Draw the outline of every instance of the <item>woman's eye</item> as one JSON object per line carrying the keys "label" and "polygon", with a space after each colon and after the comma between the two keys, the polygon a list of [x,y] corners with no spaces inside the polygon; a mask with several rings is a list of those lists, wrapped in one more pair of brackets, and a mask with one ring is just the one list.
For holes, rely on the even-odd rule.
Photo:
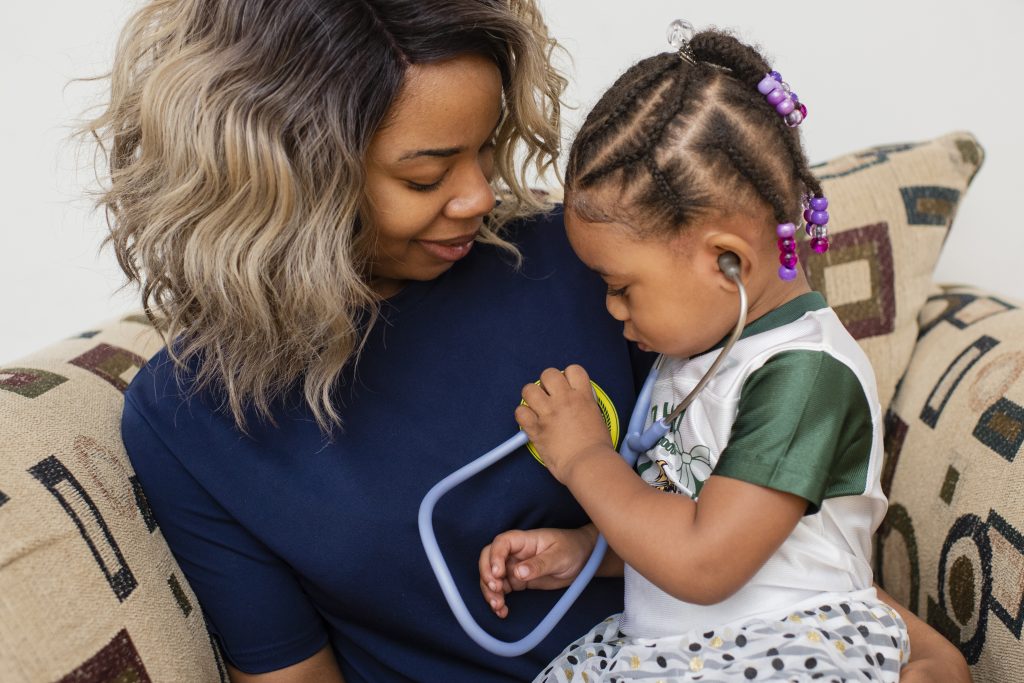
{"label": "woman's eye", "polygon": [[607,292],[607,296],[612,297],[622,296],[625,295],[628,287],[624,286],[620,288],[613,288],[609,286]]}
{"label": "woman's eye", "polygon": [[435,182],[427,184],[418,183],[413,181],[406,181],[408,187],[413,190],[419,192],[429,192],[438,188],[441,184],[444,178],[443,177]]}

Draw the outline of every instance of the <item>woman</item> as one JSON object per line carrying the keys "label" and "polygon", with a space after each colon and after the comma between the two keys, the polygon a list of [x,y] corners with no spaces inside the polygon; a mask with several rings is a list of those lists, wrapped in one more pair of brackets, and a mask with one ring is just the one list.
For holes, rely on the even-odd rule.
{"label": "woman", "polygon": [[[603,285],[571,255],[559,214],[527,189],[526,173],[550,168],[558,148],[558,100],[564,82],[547,60],[553,46],[532,0],[304,0],[151,0],[125,29],[114,66],[110,107],[90,128],[106,143],[112,183],[102,202],[111,214],[111,241],[130,280],[140,284],[147,309],[171,345],[138,374],[127,393],[122,431],[128,451],[165,535],[222,646],[235,680],[296,681],[504,681],[531,678],[565,642],[620,606],[621,584],[597,579],[544,644],[522,658],[498,659],[473,644],[455,624],[419,546],[415,521],[418,502],[434,482],[510,435],[520,388],[548,366],[578,362],[587,366],[621,417],[628,413],[645,360],[628,347],[603,309]],[[502,462],[444,500],[434,513],[439,539],[464,595],[475,595],[477,550],[499,531],[513,527],[580,527],[588,522],[579,507],[536,461],[521,453]],[[532,590],[519,595],[513,620],[498,621],[481,602],[469,600],[476,617],[502,639],[519,638],[548,610],[553,596]],[[930,663],[956,661],[957,653],[931,630],[913,639]],[[497,207],[493,186],[505,193]]]}

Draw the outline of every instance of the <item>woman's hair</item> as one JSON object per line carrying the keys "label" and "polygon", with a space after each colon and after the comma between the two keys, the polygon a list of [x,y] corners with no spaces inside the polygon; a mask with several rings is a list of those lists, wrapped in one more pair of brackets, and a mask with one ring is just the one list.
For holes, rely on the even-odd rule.
{"label": "woman's hair", "polygon": [[[731,35],[713,29],[696,33],[690,43],[697,64],[688,63],[677,53],[662,53],[635,64],[616,81],[593,108],[572,145],[565,180],[567,204],[584,218],[598,223],[616,219],[629,223],[636,216],[643,217],[644,232],[671,234],[681,231],[711,212],[728,211],[752,205],[767,208],[777,223],[794,222],[801,210],[801,195],[822,193],[808,166],[796,128],[790,128],[757,90],[757,83],[771,70],[763,56]],[[616,206],[599,208],[587,199],[591,191],[610,189],[616,193]]]}
{"label": "woman's hair", "polygon": [[272,404],[297,386],[324,432],[342,423],[332,392],[346,364],[355,358],[377,315],[379,299],[368,286],[368,261],[372,230],[360,230],[364,208],[364,163],[370,141],[397,95],[410,65],[436,62],[467,54],[483,55],[497,63],[503,80],[503,114],[496,133],[496,176],[506,195],[483,229],[481,239],[519,255],[500,235],[507,220],[546,209],[545,199],[527,189],[526,172],[546,173],[560,149],[559,100],[566,81],[549,63],[555,46],[532,0],[150,0],[129,20],[120,38],[110,77],[110,102],[101,115],[83,128],[98,141],[109,179],[97,202],[106,210],[111,242],[129,283],[139,284],[146,313],[162,334],[178,367],[198,359],[193,388],[217,390],[243,431],[249,409],[273,424]]}

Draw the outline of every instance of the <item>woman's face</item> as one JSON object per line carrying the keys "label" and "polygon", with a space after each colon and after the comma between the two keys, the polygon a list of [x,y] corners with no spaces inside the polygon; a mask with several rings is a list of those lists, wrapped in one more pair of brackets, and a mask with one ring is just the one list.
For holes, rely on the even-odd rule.
{"label": "woman's face", "polygon": [[442,62],[410,66],[402,89],[369,146],[366,173],[367,214],[376,239],[371,258],[371,286],[383,297],[399,292],[406,280],[430,280],[439,276],[469,252],[485,217],[496,203],[490,182],[493,173],[494,135],[501,111],[502,87],[500,72],[492,61],[472,54]]}

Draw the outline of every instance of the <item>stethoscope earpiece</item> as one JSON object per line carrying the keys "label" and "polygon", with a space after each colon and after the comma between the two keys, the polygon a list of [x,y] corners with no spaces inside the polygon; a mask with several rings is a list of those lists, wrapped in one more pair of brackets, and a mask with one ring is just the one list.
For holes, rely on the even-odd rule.
{"label": "stethoscope earpiece", "polygon": [[740,277],[741,271],[741,262],[739,257],[735,252],[727,251],[718,256],[718,265],[720,270],[731,279],[736,280]]}

